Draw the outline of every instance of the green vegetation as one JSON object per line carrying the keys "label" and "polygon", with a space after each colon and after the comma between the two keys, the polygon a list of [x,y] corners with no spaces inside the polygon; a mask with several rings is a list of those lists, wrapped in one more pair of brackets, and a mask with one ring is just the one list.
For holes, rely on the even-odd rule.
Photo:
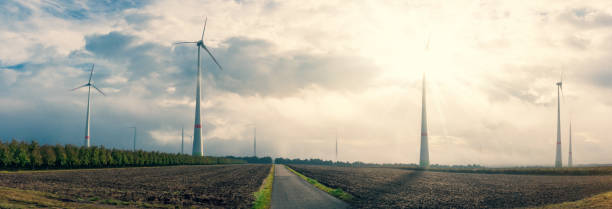
{"label": "green vegetation", "polygon": [[287,166],[285,166],[285,167],[311,184],[335,197],[345,201],[349,202],[353,200],[353,196],[349,193],[345,192],[340,188],[331,188],[324,185],[320,183],[316,180],[308,177],[298,172]]}
{"label": "green vegetation", "polygon": [[580,208],[610,208],[612,205],[612,192],[609,192],[597,195],[584,199],[572,202],[566,202],[557,204],[553,204],[539,207],[533,207],[536,208],[548,209],[555,208],[561,209]]}
{"label": "green vegetation", "polygon": [[245,160],[213,157],[200,157],[187,155],[157,152],[135,151],[130,151],[114,149],[109,149],[102,147],[79,147],[72,145],[46,145],[40,146],[35,140],[29,143],[13,140],[9,143],[0,142],[0,169],[14,170],[57,169],[88,168],[125,167],[148,166],[189,165],[228,164],[241,163],[245,163]]}
{"label": "green vegetation", "polygon": [[242,160],[247,162],[245,163],[254,164],[272,164],[272,158],[268,156],[264,157],[252,157],[254,156],[248,157],[242,157],[230,156],[226,156],[223,158]]}
{"label": "green vegetation", "polygon": [[271,201],[272,189],[274,178],[274,165],[272,165],[269,174],[263,182],[262,185],[258,191],[254,193],[254,195],[256,199],[253,204],[253,209],[269,209],[271,205]]}

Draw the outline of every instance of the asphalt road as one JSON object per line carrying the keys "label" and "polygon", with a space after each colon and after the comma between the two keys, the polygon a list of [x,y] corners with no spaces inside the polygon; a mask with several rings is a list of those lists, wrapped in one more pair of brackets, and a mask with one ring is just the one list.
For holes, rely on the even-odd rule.
{"label": "asphalt road", "polygon": [[349,208],[348,204],[318,189],[290,171],[283,165],[275,165],[275,174],[272,191],[272,196],[271,209],[282,209],[286,208],[295,209],[320,209],[343,208]]}

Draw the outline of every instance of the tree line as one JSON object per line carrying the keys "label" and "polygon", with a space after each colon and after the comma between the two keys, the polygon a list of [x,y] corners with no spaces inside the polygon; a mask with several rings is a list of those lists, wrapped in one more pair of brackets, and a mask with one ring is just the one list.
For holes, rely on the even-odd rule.
{"label": "tree line", "polygon": [[280,164],[293,164],[314,165],[324,165],[337,166],[356,167],[377,166],[381,166],[381,164],[366,163],[358,161],[352,162],[333,161],[329,160],[315,159],[299,159],[279,158],[275,158],[273,163]]}
{"label": "tree line", "polygon": [[246,163],[263,164],[272,164],[272,160],[273,161],[271,157],[256,157],[250,156],[252,157],[242,157],[230,156],[226,156],[225,158],[241,160],[245,161]]}
{"label": "tree line", "polygon": [[4,142],[0,139],[0,169],[18,170],[21,169],[58,169],[87,168],[124,167],[151,166],[186,165],[232,164],[241,163],[247,162],[240,159],[235,159],[215,157],[201,157],[182,154],[165,153],[154,151],[132,151],[93,146],[89,147],[70,145],[40,145],[35,141],[30,142],[18,141],[14,139],[9,142]]}
{"label": "tree line", "polygon": [[[273,163],[280,164],[291,164],[314,165],[325,165],[334,166],[357,167],[396,167],[407,168],[422,169],[419,165],[412,163],[408,164],[402,163],[385,163],[381,164],[377,163],[366,163],[358,161],[352,162],[333,161],[329,160],[313,159],[299,159],[279,158],[275,158]],[[459,169],[463,169],[486,168],[478,164],[457,165],[445,165],[433,164],[427,167],[430,168],[435,168],[444,169],[448,168]]]}

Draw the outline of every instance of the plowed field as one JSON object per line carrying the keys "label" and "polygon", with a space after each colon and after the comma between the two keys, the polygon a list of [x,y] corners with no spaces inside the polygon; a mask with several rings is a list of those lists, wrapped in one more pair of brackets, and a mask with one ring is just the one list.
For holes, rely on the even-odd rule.
{"label": "plowed field", "polygon": [[358,208],[510,208],[536,206],[569,201],[574,201],[612,190],[612,175],[594,176],[556,176],[532,175],[480,174],[419,171],[389,168],[358,168],[323,166],[290,165],[293,169],[326,185],[335,188],[340,188],[356,197],[351,205]]}
{"label": "plowed field", "polygon": [[138,168],[99,169],[85,170],[44,171],[34,172],[16,172],[0,173],[0,186],[51,193],[59,196],[65,201],[85,202],[89,201],[98,204],[120,203],[130,207],[131,203],[138,207],[143,205],[139,203],[188,207],[194,206],[200,208],[250,208],[254,199],[253,194],[259,187],[269,171],[271,165],[207,165],[205,166],[181,166]]}

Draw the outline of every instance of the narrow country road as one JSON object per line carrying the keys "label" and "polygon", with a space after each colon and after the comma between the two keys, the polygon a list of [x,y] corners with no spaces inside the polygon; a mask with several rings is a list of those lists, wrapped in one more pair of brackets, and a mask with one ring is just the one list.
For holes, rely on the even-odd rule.
{"label": "narrow country road", "polygon": [[272,192],[272,196],[271,209],[283,209],[287,208],[294,209],[320,209],[343,208],[349,208],[348,204],[318,189],[290,171],[283,165],[276,164],[275,167],[275,173]]}

